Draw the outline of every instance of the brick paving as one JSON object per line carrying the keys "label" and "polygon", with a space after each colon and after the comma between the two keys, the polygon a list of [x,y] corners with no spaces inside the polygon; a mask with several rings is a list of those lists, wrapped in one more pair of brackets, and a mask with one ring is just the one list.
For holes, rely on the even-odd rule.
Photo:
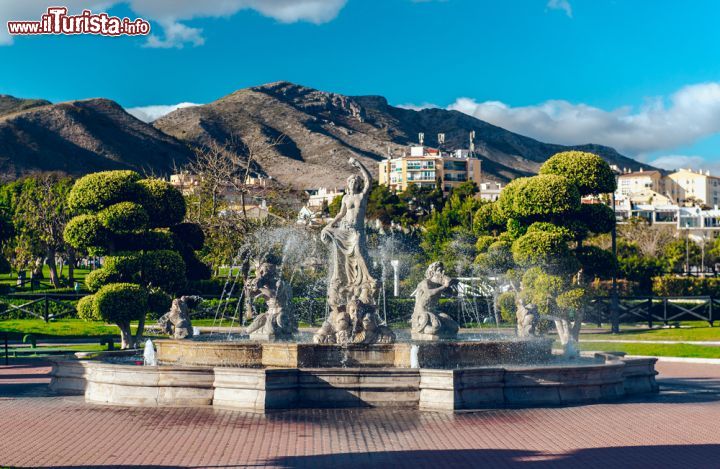
{"label": "brick paving", "polygon": [[263,415],[203,408],[171,408],[149,409],[85,405],[82,398],[50,396],[47,391],[47,364],[24,362],[12,368],[0,367],[0,465],[31,467],[137,467],[280,467],[291,468],[406,467],[410,468],[437,467],[618,468],[720,468],[720,365],[660,363],[662,393],[657,396],[638,398],[618,403],[568,407],[483,411],[455,414],[376,409],[287,411]]}

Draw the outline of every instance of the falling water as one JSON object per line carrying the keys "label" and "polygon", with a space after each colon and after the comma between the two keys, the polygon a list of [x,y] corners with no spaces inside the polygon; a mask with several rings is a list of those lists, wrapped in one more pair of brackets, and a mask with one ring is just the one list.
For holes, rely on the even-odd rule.
{"label": "falling water", "polygon": [[153,343],[150,339],[147,339],[144,345],[143,360],[145,366],[157,366],[157,360],[155,351]]}

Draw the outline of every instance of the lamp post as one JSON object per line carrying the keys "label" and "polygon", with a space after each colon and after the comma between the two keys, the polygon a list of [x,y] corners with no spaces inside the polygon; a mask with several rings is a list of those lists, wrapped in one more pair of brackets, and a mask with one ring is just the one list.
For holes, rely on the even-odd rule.
{"label": "lamp post", "polygon": [[613,192],[611,196],[614,219],[611,234],[611,247],[613,256],[615,260],[615,267],[612,273],[611,305],[611,329],[612,333],[619,333],[619,301],[618,296],[617,273],[618,258],[617,255],[617,232],[616,228],[617,222],[616,207],[615,192]]}

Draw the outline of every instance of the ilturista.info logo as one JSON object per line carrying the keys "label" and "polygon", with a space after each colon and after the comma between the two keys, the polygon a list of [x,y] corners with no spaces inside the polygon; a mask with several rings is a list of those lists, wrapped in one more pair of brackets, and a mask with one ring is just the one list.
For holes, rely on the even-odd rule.
{"label": "ilturista.info logo", "polygon": [[10,35],[58,35],[63,34],[67,35],[86,34],[108,36],[125,36],[148,35],[151,29],[149,22],[141,18],[133,19],[111,16],[106,13],[94,13],[89,10],[84,10],[78,15],[69,15],[67,7],[49,7],[39,20],[30,20],[8,21],[7,26]]}

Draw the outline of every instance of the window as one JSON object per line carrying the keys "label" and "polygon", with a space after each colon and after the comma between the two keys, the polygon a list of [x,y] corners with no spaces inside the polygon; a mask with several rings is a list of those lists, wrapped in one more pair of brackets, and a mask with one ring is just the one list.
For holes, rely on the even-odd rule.
{"label": "window", "polygon": [[444,164],[444,168],[445,170],[456,171],[466,171],[467,169],[467,162],[465,161],[445,161]]}

